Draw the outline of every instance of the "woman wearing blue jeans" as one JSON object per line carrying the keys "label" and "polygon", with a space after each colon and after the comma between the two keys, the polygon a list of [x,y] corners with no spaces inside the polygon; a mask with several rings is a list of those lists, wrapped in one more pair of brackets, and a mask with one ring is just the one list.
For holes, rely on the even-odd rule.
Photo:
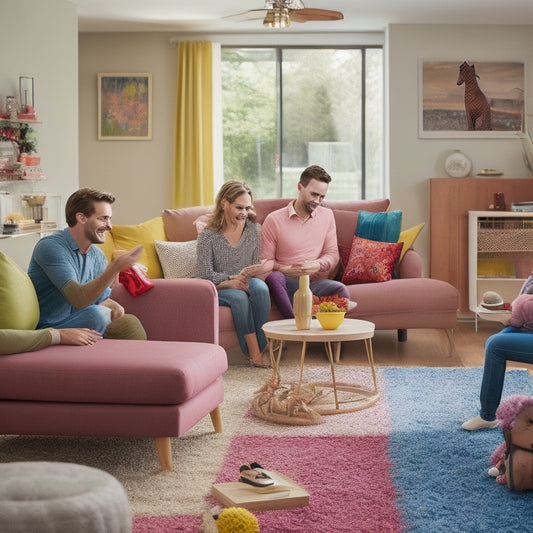
{"label": "woman wearing blue jeans", "polygon": [[197,244],[197,253],[199,277],[212,281],[217,286],[219,305],[230,307],[241,350],[249,357],[251,366],[270,367],[270,360],[266,349],[267,341],[261,327],[268,321],[271,304],[269,290],[265,282],[256,276],[269,274],[260,259],[261,249],[261,226],[255,222],[255,214],[253,210],[253,198],[251,190],[246,184],[236,180],[225,182],[219,191],[213,212],[208,223],[198,237]]}
{"label": "woman wearing blue jeans", "polygon": [[533,331],[528,331],[510,326],[507,326],[500,332],[488,338],[485,347],[485,361],[480,396],[481,409],[479,415],[463,423],[461,428],[471,431],[487,428],[494,428],[498,426],[498,422],[496,418],[496,412],[501,400],[507,361],[510,361],[533,364]]}

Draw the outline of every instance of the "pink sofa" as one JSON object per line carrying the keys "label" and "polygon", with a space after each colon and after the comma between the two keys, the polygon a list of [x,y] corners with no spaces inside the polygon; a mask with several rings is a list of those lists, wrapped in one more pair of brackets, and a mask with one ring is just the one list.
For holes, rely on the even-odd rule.
{"label": "pink sofa", "polygon": [[209,282],[197,279],[175,279],[171,280],[155,280],[155,288],[133,299],[121,284],[115,287],[112,296],[130,312],[134,312],[143,321],[149,341],[103,340],[89,347],[51,346],[42,351],[0,356],[0,434],[141,437],[155,438],[162,469],[172,470],[170,437],[180,437],[209,413],[216,432],[220,432],[222,427],[219,407],[223,399],[223,374],[227,368],[227,358],[224,349],[218,345],[218,302],[214,286]]}
{"label": "pink sofa", "polygon": [[[459,294],[456,288],[446,282],[422,277],[422,265],[421,256],[413,249],[409,249],[398,267],[399,278],[386,282],[351,285],[347,286],[351,296],[358,306],[347,314],[347,318],[358,318],[374,322],[377,330],[398,329],[398,340],[406,341],[407,329],[416,328],[431,328],[444,329],[448,336],[452,354],[454,349],[453,329],[456,325]],[[348,201],[330,201],[323,204],[332,209],[335,216],[339,246],[350,246],[357,223],[357,212],[361,210],[375,212],[386,211],[390,203],[388,199]],[[166,209],[162,215],[166,236],[169,241],[188,241],[196,238],[196,230],[193,223],[197,217],[207,212],[208,207],[193,207],[174,210]],[[221,306],[219,332],[221,345],[227,349],[239,346],[230,309]],[[257,199],[254,204],[258,222],[262,223],[270,212],[287,204],[291,199]],[[282,318],[277,309],[273,305],[270,316],[271,320]]]}

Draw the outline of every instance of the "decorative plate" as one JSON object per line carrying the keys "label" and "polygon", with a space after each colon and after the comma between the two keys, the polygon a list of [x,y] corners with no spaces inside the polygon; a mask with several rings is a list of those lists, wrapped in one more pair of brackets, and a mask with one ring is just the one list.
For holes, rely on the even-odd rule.
{"label": "decorative plate", "polygon": [[451,154],[447,157],[444,164],[445,170],[448,175],[452,177],[465,177],[469,175],[472,168],[472,162],[466,155],[461,152],[457,150]]}

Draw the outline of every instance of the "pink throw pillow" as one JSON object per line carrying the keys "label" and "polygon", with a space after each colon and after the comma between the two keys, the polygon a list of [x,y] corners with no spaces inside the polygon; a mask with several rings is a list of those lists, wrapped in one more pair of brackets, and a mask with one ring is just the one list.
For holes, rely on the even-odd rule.
{"label": "pink throw pillow", "polygon": [[341,280],[344,284],[349,285],[363,283],[388,281],[392,279],[392,275],[393,271],[402,249],[404,243],[391,243],[374,241],[354,236],[349,258],[347,263]]}

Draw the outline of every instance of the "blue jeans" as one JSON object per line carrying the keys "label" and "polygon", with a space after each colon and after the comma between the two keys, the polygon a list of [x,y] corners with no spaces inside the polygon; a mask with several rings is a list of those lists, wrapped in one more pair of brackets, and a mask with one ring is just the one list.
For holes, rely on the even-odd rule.
{"label": "blue jeans", "polygon": [[533,364],[533,332],[528,332],[508,325],[500,332],[488,338],[485,347],[485,356],[483,376],[480,395],[481,410],[480,415],[484,420],[491,421],[496,420],[496,411],[500,403],[503,389],[507,360],[512,361]]}
{"label": "blue jeans", "polygon": [[46,327],[53,327],[57,329],[68,328],[87,328],[95,330],[103,335],[107,328],[111,322],[111,309],[105,306],[93,304],[72,313],[67,319],[55,324]]}
{"label": "blue jeans", "polygon": [[[299,287],[299,278],[289,278],[278,271],[273,271],[266,279],[274,301],[280,312],[284,318],[294,318],[293,307],[292,305],[294,294]],[[322,296],[336,295],[350,299],[349,293],[346,287],[343,283],[334,280],[326,279],[319,279],[310,283],[310,288],[313,295]]]}
{"label": "blue jeans", "polygon": [[271,304],[269,290],[265,282],[257,278],[248,279],[249,289],[248,293],[238,289],[225,289],[218,291],[218,299],[221,306],[230,307],[232,314],[237,335],[242,352],[248,356],[250,355],[248,349],[244,336],[251,333],[256,333],[260,350],[264,349],[267,343],[262,327],[268,320]]}

